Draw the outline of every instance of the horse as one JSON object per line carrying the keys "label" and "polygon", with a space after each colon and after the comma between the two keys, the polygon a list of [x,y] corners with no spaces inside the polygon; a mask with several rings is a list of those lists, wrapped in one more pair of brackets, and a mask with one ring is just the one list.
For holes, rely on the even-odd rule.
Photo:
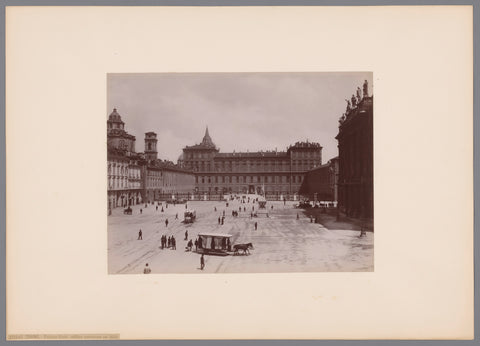
{"label": "horse", "polygon": [[239,254],[239,250],[243,250],[243,254],[250,254],[249,249],[250,248],[254,249],[252,243],[248,243],[246,244],[237,244],[233,246],[234,250],[234,255],[237,254]]}

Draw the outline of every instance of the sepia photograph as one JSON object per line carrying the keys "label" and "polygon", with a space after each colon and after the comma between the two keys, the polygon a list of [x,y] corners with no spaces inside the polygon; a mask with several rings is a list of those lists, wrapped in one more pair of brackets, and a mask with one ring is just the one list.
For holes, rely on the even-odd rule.
{"label": "sepia photograph", "polygon": [[6,293],[5,334],[7,340],[138,340],[149,343],[159,340],[312,340],[466,340],[474,338],[474,138],[473,17],[473,6],[356,6],[6,6],[5,11],[5,67],[6,223],[5,246]]}
{"label": "sepia photograph", "polygon": [[108,248],[108,273],[113,274],[304,272],[370,272],[374,270],[373,175],[373,74],[369,72],[313,73],[183,73],[107,74]]}

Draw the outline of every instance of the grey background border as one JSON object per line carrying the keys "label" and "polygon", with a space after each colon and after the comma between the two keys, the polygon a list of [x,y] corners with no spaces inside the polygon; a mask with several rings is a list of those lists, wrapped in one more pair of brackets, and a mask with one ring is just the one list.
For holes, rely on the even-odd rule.
{"label": "grey background border", "polygon": [[[451,0],[295,0],[155,0],[4,0],[0,0],[0,13],[1,21],[0,44],[1,48],[0,61],[0,105],[5,105],[5,6],[12,6],[366,6],[439,5],[472,5],[474,21],[473,27],[474,33],[474,142],[474,196],[478,195],[480,188],[479,180],[476,173],[480,170],[479,138],[480,128],[479,116],[480,108],[478,93],[479,81],[479,34],[480,19],[479,10],[480,0],[461,1]],[[6,256],[1,256],[0,263],[1,283],[0,287],[1,307],[3,313],[0,317],[0,346],[14,343],[19,346],[24,345],[40,345],[45,346],[66,344],[74,346],[100,344],[105,346],[110,345],[134,345],[138,346],[157,345],[163,346],[168,345],[182,346],[186,345],[213,346],[218,345],[235,346],[246,345],[250,346],[285,345],[301,344],[302,346],[321,345],[336,346],[357,345],[361,346],[372,345],[399,346],[421,345],[425,346],[438,345],[479,345],[480,318],[475,318],[475,339],[470,341],[446,340],[414,340],[410,341],[396,340],[266,340],[153,340],[144,341],[138,340],[90,341],[6,341]],[[0,142],[0,220],[6,220],[6,168],[5,125],[5,107],[0,107],[0,136],[4,138]],[[475,233],[474,239],[475,255],[475,287],[474,294],[478,296],[480,263],[478,253],[480,247],[479,238]],[[0,238],[0,249],[6,254],[6,223],[2,222],[0,228],[3,234]],[[479,203],[474,203],[475,229],[476,234],[480,226],[477,218],[480,214]],[[479,307],[479,300],[475,298],[475,317],[478,317]]]}

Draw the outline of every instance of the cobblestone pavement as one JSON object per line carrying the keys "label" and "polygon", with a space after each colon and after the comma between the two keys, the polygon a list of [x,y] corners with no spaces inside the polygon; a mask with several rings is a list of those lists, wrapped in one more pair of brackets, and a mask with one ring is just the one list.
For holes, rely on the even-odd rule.
{"label": "cobblestone pavement", "polygon": [[[147,262],[153,273],[213,273],[306,272],[373,271],[374,265],[373,255],[374,233],[368,232],[366,236],[359,237],[359,231],[327,229],[320,224],[314,224],[298,209],[293,208],[293,202],[267,202],[267,210],[262,210],[257,218],[249,217],[253,205],[257,211],[258,204],[247,203],[243,204],[238,201],[229,201],[229,208],[223,201],[190,201],[187,209],[195,209],[197,213],[197,221],[187,225],[183,223],[184,204],[163,206],[164,212],[150,203],[146,209],[144,205],[133,206],[133,215],[123,215],[123,208],[116,208],[108,219],[108,266],[110,274],[141,274]],[[188,230],[189,239],[195,240],[198,233],[205,232],[227,233],[232,235],[232,244],[252,242],[254,247],[250,255],[228,256],[205,256],[205,269],[200,271],[200,255],[185,249],[187,242],[184,238],[184,232]],[[163,234],[176,237],[177,250],[160,249],[160,239]],[[218,225],[218,219],[225,210],[225,225]],[[233,217],[231,211],[243,208],[238,217]],[[139,228],[142,232],[143,240],[137,240]],[[258,230],[254,228],[254,222],[258,222]],[[168,226],[164,225],[167,217],[169,221]],[[174,218],[178,212],[178,219]],[[269,217],[265,216],[268,210]]]}

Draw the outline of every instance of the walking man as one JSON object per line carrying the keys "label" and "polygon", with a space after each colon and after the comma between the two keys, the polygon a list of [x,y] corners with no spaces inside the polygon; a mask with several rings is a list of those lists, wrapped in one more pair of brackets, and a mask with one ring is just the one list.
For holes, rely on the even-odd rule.
{"label": "walking man", "polygon": [[169,224],[168,219],[168,217],[165,221],[165,226],[168,227],[168,222]]}
{"label": "walking man", "polygon": [[255,225],[255,230],[257,230],[257,222],[255,222],[254,227]]}
{"label": "walking man", "polygon": [[146,263],[143,273],[145,274],[149,274],[151,273],[151,269],[148,265],[148,263]]}
{"label": "walking man", "polygon": [[200,260],[201,271],[202,270],[203,270],[205,266],[204,255],[205,254],[202,254]]}
{"label": "walking man", "polygon": [[196,239],[194,243],[195,247],[195,251],[197,251],[198,245],[198,240]]}
{"label": "walking man", "polygon": [[142,240],[143,238],[142,237],[142,233],[141,228],[138,233],[138,236],[137,240]]}
{"label": "walking man", "polygon": [[187,240],[188,238],[188,230],[186,230],[185,233],[185,239],[183,240]]}

